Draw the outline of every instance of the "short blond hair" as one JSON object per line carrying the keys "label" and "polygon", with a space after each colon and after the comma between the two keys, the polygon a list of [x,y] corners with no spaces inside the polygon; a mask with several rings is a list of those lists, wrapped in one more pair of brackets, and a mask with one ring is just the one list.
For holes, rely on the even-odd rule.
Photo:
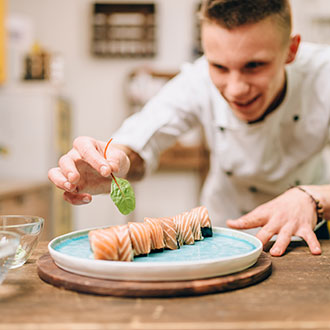
{"label": "short blond hair", "polygon": [[266,18],[271,17],[283,28],[288,38],[290,37],[292,26],[291,10],[289,0],[203,0],[199,14],[201,21],[210,21],[230,30],[243,25],[256,23]]}

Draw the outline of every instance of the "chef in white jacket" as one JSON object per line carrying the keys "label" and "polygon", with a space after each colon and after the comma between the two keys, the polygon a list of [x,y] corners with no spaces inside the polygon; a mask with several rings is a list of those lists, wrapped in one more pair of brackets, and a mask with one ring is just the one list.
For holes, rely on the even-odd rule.
{"label": "chef in white jacket", "polygon": [[[291,35],[291,14],[288,0],[205,0],[201,10],[202,41],[205,55],[194,63],[183,66],[181,73],[173,79],[139,112],[127,119],[114,135],[114,143],[110,145],[108,161],[102,157],[106,142],[87,137],[80,137],[75,140],[71,151],[60,159],[59,167],[49,170],[49,179],[64,191],[64,198],[75,205],[89,203],[93,194],[109,192],[110,172],[129,179],[139,179],[156,169],[160,152],[172,145],[182,134],[201,124],[210,154],[210,169],[201,194],[201,203],[207,207],[213,224],[219,226],[227,225],[238,229],[261,228],[257,235],[265,245],[275,234],[278,238],[269,253],[280,257],[285,251],[292,236],[300,236],[305,240],[313,254],[321,254],[320,245],[313,230],[318,222],[330,216],[330,195],[329,174],[324,151],[329,139],[330,99],[330,46],[300,43],[300,35]],[[322,236],[327,237],[328,233],[323,229]]]}

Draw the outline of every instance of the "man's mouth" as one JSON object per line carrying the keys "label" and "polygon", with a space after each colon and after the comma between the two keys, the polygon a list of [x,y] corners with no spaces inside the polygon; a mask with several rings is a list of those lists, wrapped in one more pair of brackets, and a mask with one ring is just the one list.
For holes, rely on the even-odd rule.
{"label": "man's mouth", "polygon": [[252,99],[248,101],[245,102],[231,101],[232,105],[233,104],[237,107],[241,108],[245,108],[248,107],[256,101],[260,96],[260,94],[258,95]]}

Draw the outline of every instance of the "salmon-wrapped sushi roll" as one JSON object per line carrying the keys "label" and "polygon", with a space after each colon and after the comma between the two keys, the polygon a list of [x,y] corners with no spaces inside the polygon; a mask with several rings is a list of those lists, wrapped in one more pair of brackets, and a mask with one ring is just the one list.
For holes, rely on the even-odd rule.
{"label": "salmon-wrapped sushi roll", "polygon": [[88,236],[89,236],[90,245],[94,255],[94,259],[111,260],[117,260],[119,259],[117,247],[118,243],[117,241],[117,237],[113,231],[102,229],[96,229],[98,230],[93,230],[89,232]]}
{"label": "salmon-wrapped sushi roll", "polygon": [[164,249],[165,246],[164,239],[163,229],[160,220],[156,218],[152,218],[146,217],[145,219],[144,217],[144,222],[148,225],[150,229],[151,245],[151,249],[160,251]]}
{"label": "salmon-wrapped sushi roll", "polygon": [[118,260],[123,261],[132,261],[133,259],[133,253],[131,241],[129,234],[128,225],[126,224],[124,225],[123,225],[111,227],[107,229],[106,230],[114,232],[117,238],[117,242]]}
{"label": "salmon-wrapped sushi roll", "polygon": [[192,230],[191,223],[189,217],[187,216],[187,212],[186,212],[175,216],[173,219],[176,225],[177,229],[177,237],[179,245],[187,244],[189,245],[194,244],[194,236]]}
{"label": "salmon-wrapped sushi roll", "polygon": [[172,250],[177,249],[180,247],[177,240],[177,232],[176,225],[173,219],[172,218],[164,217],[159,218],[159,219],[161,223],[163,230],[164,239],[165,247]]}
{"label": "salmon-wrapped sushi roll", "polygon": [[142,255],[146,255],[150,253],[151,247],[151,237],[150,230],[149,226],[145,223],[139,222],[128,222],[129,231],[133,249],[134,251],[134,256]]}
{"label": "salmon-wrapped sushi roll", "polygon": [[200,206],[193,209],[191,210],[194,212],[196,212],[199,218],[201,223],[201,228],[203,238],[204,237],[210,237],[213,235],[211,221],[209,217],[208,211],[206,207],[204,206]]}

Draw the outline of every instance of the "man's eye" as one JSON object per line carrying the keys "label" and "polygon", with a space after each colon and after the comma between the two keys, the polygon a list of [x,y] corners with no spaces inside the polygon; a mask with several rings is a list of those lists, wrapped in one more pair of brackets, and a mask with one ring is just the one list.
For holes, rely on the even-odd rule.
{"label": "man's eye", "polygon": [[221,71],[226,72],[227,70],[227,68],[223,66],[218,64],[214,64],[214,67]]}
{"label": "man's eye", "polygon": [[249,62],[246,66],[247,69],[253,69],[258,68],[264,65],[266,63],[260,62]]}

